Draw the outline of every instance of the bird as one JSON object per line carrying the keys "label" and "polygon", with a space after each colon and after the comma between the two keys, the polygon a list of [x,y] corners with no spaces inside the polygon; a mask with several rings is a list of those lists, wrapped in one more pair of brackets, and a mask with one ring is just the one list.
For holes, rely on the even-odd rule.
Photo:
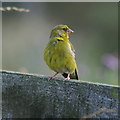
{"label": "bird", "polygon": [[44,60],[51,70],[52,70],[56,73],[52,76],[48,78],[50,79],[55,78],[60,72],[64,78],[64,80],[77,79],[77,80],[79,79],[78,74],[78,70],[75,58],[75,50],[72,44],[69,39],[70,34],[74,32],[72,29],[71,29],[66,25],[65,25],[59,24],[61,25],[56,25],[51,31],[48,44],[46,46],[44,50]]}

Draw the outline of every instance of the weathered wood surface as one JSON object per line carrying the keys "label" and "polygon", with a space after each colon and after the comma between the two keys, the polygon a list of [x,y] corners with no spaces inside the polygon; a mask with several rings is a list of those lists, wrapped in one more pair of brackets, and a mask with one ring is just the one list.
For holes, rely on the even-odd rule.
{"label": "weathered wood surface", "polygon": [[118,86],[107,85],[103,84],[87,82],[72,80],[67,81],[60,79],[55,79],[49,80],[46,76],[21,73],[6,71],[0,71],[0,76],[2,76],[2,85],[3,83],[2,90],[2,117],[5,118],[79,118],[77,119],[84,118],[109,118],[118,119],[119,116],[118,111],[118,90],[120,93],[120,90]]}

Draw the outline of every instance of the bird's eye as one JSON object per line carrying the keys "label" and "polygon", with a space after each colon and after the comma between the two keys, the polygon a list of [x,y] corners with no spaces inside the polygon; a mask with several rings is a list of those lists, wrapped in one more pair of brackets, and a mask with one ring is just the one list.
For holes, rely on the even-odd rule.
{"label": "bird's eye", "polygon": [[67,28],[63,28],[64,31],[67,31]]}

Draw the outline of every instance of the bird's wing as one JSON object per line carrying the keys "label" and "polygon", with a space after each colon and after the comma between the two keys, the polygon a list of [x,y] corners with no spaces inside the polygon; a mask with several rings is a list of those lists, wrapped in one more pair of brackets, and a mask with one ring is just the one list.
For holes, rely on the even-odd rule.
{"label": "bird's wing", "polygon": [[[71,75],[70,73],[70,78],[73,79],[77,79],[78,80],[79,79],[78,74],[77,64],[75,70]],[[75,50],[71,42],[69,42],[70,44],[71,49],[75,56]],[[62,75],[66,78],[68,75],[68,73],[63,73]]]}

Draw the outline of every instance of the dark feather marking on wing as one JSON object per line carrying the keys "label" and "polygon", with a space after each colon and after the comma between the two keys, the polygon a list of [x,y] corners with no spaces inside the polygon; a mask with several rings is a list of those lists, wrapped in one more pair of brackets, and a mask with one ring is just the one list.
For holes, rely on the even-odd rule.
{"label": "dark feather marking on wing", "polygon": [[54,59],[54,62],[56,62],[56,59]]}
{"label": "dark feather marking on wing", "polygon": [[52,60],[52,56],[50,59],[50,64]]}

